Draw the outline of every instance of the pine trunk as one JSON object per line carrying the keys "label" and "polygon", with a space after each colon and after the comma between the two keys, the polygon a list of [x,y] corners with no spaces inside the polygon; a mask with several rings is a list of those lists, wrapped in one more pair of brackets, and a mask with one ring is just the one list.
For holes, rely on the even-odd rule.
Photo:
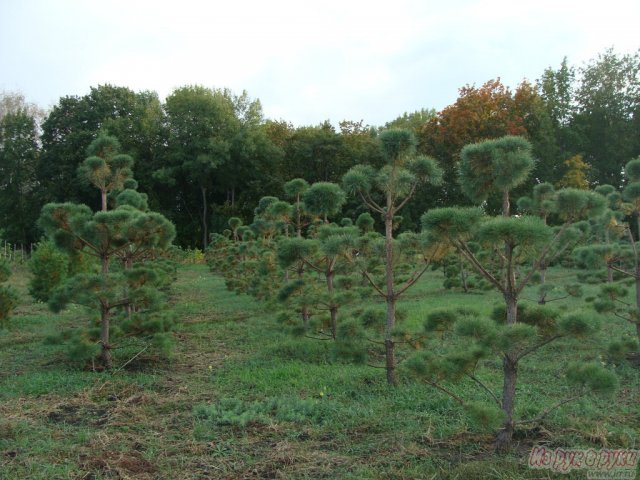
{"label": "pine trunk", "polygon": [[393,339],[393,332],[395,327],[396,311],[396,299],[394,289],[393,248],[393,213],[390,208],[391,206],[391,199],[389,198],[387,204],[387,212],[385,216],[385,265],[386,293],[387,313],[385,329],[385,349],[387,380],[390,385],[396,385],[397,383],[395,372],[396,363],[395,358],[395,345]]}
{"label": "pine trunk", "polygon": [[[514,427],[514,410],[516,393],[517,373],[517,359],[509,353],[505,353],[503,361],[503,382],[502,407],[504,418],[503,425],[497,435],[495,445],[498,452],[505,452],[509,450],[511,445]],[[506,309],[506,321],[508,327],[514,325],[517,321],[517,298],[513,295],[505,295]]]}
{"label": "pine trunk", "polygon": [[[636,305],[638,314],[640,319],[640,264],[636,268],[635,277],[636,299]],[[640,320],[636,320],[636,330],[638,339],[640,342]]]}
{"label": "pine trunk", "polygon": [[110,312],[108,304],[101,304],[101,321],[100,340],[101,346],[100,363],[103,368],[110,369],[112,365],[112,360],[110,351],[111,347],[109,343],[110,339],[109,335],[110,331]]}
{"label": "pine trunk", "polygon": [[547,304],[546,303],[546,293],[544,293],[544,289],[543,288],[546,282],[546,277],[547,267],[546,262],[542,261],[539,268],[540,278],[541,293],[538,299],[538,304],[543,305]]}
{"label": "pine trunk", "polygon": [[511,216],[510,215],[510,205],[509,190],[504,190],[503,192],[502,209],[502,216],[507,217]]}
{"label": "pine trunk", "polygon": [[107,191],[105,190],[101,190],[101,211],[106,212],[108,207],[107,204]]}
{"label": "pine trunk", "polygon": [[[305,331],[309,328],[310,315],[309,314],[308,305],[304,304],[301,308],[301,315],[303,322],[303,324]],[[305,271],[304,267],[304,263],[301,261],[298,263],[297,274],[298,279],[302,280]]]}
{"label": "pine trunk", "polygon": [[206,187],[201,187],[201,192],[203,205],[202,214],[203,238],[203,251],[206,250],[208,243],[208,229],[207,214],[208,216],[207,208]]}
{"label": "pine trunk", "polygon": [[334,263],[329,259],[327,259],[327,269],[325,273],[327,286],[327,290],[329,294],[330,308],[330,319],[331,333],[334,340],[337,336],[337,323],[338,307],[334,303],[333,297],[334,287],[333,281],[335,274],[332,263]]}
{"label": "pine trunk", "polygon": [[[104,302],[101,302],[100,334],[101,351],[100,362],[103,368],[107,369],[111,368],[112,362],[110,348],[111,350],[110,341],[110,309],[108,303]],[[109,257],[106,255],[102,255],[101,260],[101,273],[105,278],[109,272]]]}
{"label": "pine trunk", "polygon": [[464,267],[464,263],[462,255],[459,251],[458,253],[459,261],[460,274],[461,284],[464,292],[468,294],[469,290],[467,282],[467,274]]}
{"label": "pine trunk", "polygon": [[514,421],[513,416],[515,403],[517,376],[517,361],[508,354],[505,354],[503,361],[503,372],[504,376],[503,383],[502,408],[504,416],[503,425],[497,435],[495,445],[497,452],[506,452],[510,449],[512,441],[514,429]]}

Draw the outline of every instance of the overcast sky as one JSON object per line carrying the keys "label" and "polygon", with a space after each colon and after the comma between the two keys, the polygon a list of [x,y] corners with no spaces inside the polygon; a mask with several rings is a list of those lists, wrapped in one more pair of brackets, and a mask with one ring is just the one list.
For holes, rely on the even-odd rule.
{"label": "overcast sky", "polygon": [[640,0],[535,0],[414,0],[328,0],[309,2],[302,0],[107,0],[0,0],[0,90],[22,92],[28,100],[49,108],[65,95],[85,95],[91,86],[108,83],[138,90],[156,90],[162,99],[176,87],[191,84],[229,88],[238,94],[245,88],[252,98],[260,98],[266,117],[287,120],[296,125],[315,125],[329,118],[336,125],[341,119],[359,120],[379,126],[405,112],[431,107],[439,110],[455,101],[459,87],[500,77],[505,84],[514,88],[524,77],[534,82],[548,65],[557,68],[565,55],[577,67],[612,46],[619,53],[631,53],[640,48]]}

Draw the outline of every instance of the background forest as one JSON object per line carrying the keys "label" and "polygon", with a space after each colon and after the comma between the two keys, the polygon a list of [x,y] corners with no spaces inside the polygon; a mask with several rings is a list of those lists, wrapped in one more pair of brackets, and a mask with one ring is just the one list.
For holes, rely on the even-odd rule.
{"label": "background forest", "polygon": [[[313,126],[294,126],[285,119],[264,119],[259,99],[225,89],[186,86],[177,88],[162,102],[156,93],[109,85],[94,86],[86,96],[65,96],[47,112],[17,93],[6,92],[0,95],[0,238],[11,244],[29,246],[42,236],[35,224],[43,204],[70,200],[99,208],[95,192],[76,174],[90,144],[101,132],[118,138],[122,152],[135,158],[134,177],[139,181],[139,191],[147,195],[150,209],[161,213],[176,225],[178,246],[203,247],[210,232],[222,232],[231,216],[250,221],[257,201],[266,195],[281,195],[286,181],[302,177],[310,183],[321,181],[337,182],[353,165],[366,164],[379,168],[385,161],[376,138],[384,130],[394,127],[411,128],[418,139],[418,153],[435,157],[444,173],[442,185],[421,188],[403,212],[402,229],[417,230],[420,214],[430,208],[469,204],[456,179],[459,155],[463,145],[511,134],[523,136],[531,142],[536,163],[529,180],[519,187],[513,198],[530,191],[534,185],[546,181],[558,187],[588,188],[606,184],[622,187],[624,164],[640,154],[640,52],[623,56],[609,49],[582,66],[571,65],[566,59],[556,68],[548,68],[534,81],[524,80],[513,89],[496,79],[460,88],[457,101],[438,112],[425,108],[405,113],[381,126],[364,125],[362,121],[342,120],[337,127],[329,121]],[[344,215],[356,218],[365,208],[352,199],[343,208]],[[489,203],[489,210],[498,211],[501,205]]]}

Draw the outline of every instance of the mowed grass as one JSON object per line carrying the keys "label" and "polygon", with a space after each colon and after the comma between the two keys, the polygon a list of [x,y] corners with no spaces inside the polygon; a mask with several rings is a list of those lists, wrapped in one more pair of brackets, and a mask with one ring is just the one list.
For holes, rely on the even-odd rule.
{"label": "mowed grass", "polygon": [[[174,335],[176,347],[171,360],[146,355],[133,348],[116,351],[116,368],[108,374],[82,370],[67,363],[59,346],[45,345],[46,336],[86,321],[88,313],[78,307],[54,316],[43,305],[32,303],[26,292],[27,275],[20,271],[12,278],[23,300],[8,330],[0,331],[0,479],[235,479],[254,478],[313,479],[409,479],[418,478],[453,479],[584,478],[585,471],[562,475],[527,468],[528,453],[532,446],[599,448],[640,448],[639,370],[626,365],[609,366],[619,374],[621,388],[613,398],[587,398],[556,409],[541,426],[524,426],[517,431],[513,453],[497,457],[492,450],[493,434],[472,423],[460,406],[438,390],[403,376],[397,389],[386,386],[384,370],[334,359],[329,342],[288,336],[261,303],[249,297],[228,292],[222,279],[211,274],[204,265],[182,266],[170,298],[181,324]],[[572,392],[563,379],[566,360],[600,360],[603,342],[631,326],[610,318],[597,339],[587,342],[558,341],[523,361],[519,371],[517,410],[521,417],[532,417]],[[442,272],[430,272],[402,301],[408,327],[418,330],[430,310],[444,306],[472,306],[487,316],[500,299],[494,292],[466,294],[441,290]],[[484,362],[481,377],[498,395],[501,388],[500,361]],[[486,400],[486,396],[473,385],[465,382],[448,387],[467,400]],[[570,311],[588,307],[583,299],[568,299],[555,306]],[[550,271],[549,281],[569,282],[570,271]],[[535,298],[533,289],[524,296]]]}

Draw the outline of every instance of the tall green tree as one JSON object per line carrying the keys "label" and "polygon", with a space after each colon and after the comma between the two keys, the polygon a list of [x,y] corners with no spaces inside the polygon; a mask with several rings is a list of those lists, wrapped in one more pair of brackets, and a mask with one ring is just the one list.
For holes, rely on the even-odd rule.
{"label": "tall green tree", "polygon": [[580,69],[580,84],[576,92],[577,110],[572,123],[579,135],[579,142],[575,153],[583,153],[585,161],[593,168],[592,178],[600,184],[621,185],[623,167],[628,160],[640,154],[640,125],[638,121],[640,114],[640,51],[630,54],[621,55],[609,49]]}
{"label": "tall green tree", "polygon": [[[561,228],[554,231],[539,217],[511,217],[509,192],[526,178],[533,165],[528,142],[515,136],[500,139],[467,146],[461,155],[462,159],[460,174],[463,189],[475,202],[483,202],[489,195],[497,193],[502,199],[502,216],[485,220],[483,212],[477,208],[456,208],[438,209],[427,212],[422,219],[425,230],[458,248],[470,263],[503,297],[505,308],[505,320],[507,327],[513,329],[514,335],[518,328],[518,302],[524,289],[561,241],[565,240],[564,234],[572,223],[582,218],[602,214],[607,200],[598,194],[574,189],[566,189],[556,193],[554,211],[564,223]],[[522,357],[518,347],[506,348],[503,353],[503,387],[500,405],[504,415],[503,425],[496,438],[497,450],[506,450],[510,448],[515,423],[514,412],[519,361]],[[475,254],[468,243],[474,238],[494,251],[484,261]]]}
{"label": "tall green tree", "polygon": [[[165,101],[167,141],[166,164],[155,173],[155,178],[171,186],[173,194],[165,200],[180,205],[192,215],[191,209],[193,205],[200,205],[197,225],[182,224],[180,228],[199,231],[203,249],[207,247],[210,221],[210,211],[211,197],[217,177],[226,169],[228,176],[232,170],[229,165],[234,138],[238,133],[240,126],[233,102],[226,91],[209,89],[201,86],[186,86],[174,90]],[[174,216],[180,209],[174,209]]]}
{"label": "tall green tree", "polygon": [[[151,187],[147,182],[160,159],[160,153],[167,141],[163,138],[161,105],[156,92],[134,92],[128,88],[109,85],[90,87],[89,93],[83,96],[66,96],[61,98],[46,117],[42,125],[42,154],[38,165],[37,174],[40,188],[39,197],[40,206],[47,202],[76,201],[96,207],[95,192],[76,175],[77,169],[85,160],[87,148],[100,132],[117,137],[121,146],[121,153],[136,157],[135,176],[146,181],[141,190],[151,193]],[[159,195],[151,195],[155,206]]]}
{"label": "tall green tree", "polygon": [[13,112],[8,112],[0,118],[0,224],[4,233],[4,240],[14,243],[27,245],[37,239],[34,223],[37,217],[38,206],[35,200],[38,192],[38,186],[36,173],[39,154],[37,127],[35,117],[24,108]]}
{"label": "tall green tree", "polygon": [[415,151],[416,137],[408,130],[392,129],[381,133],[379,139],[388,164],[376,171],[372,166],[358,165],[351,168],[342,179],[343,188],[350,194],[358,196],[367,208],[381,216],[385,227],[384,244],[384,285],[379,287],[370,275],[366,275],[373,287],[385,299],[387,308],[384,337],[385,353],[385,365],[388,383],[393,385],[397,384],[394,331],[396,326],[396,305],[401,295],[416,282],[422,273],[417,273],[407,282],[398,287],[395,280],[394,231],[398,221],[398,214],[412,198],[419,186],[430,183],[437,184],[441,179],[442,172],[433,158],[416,155]]}

